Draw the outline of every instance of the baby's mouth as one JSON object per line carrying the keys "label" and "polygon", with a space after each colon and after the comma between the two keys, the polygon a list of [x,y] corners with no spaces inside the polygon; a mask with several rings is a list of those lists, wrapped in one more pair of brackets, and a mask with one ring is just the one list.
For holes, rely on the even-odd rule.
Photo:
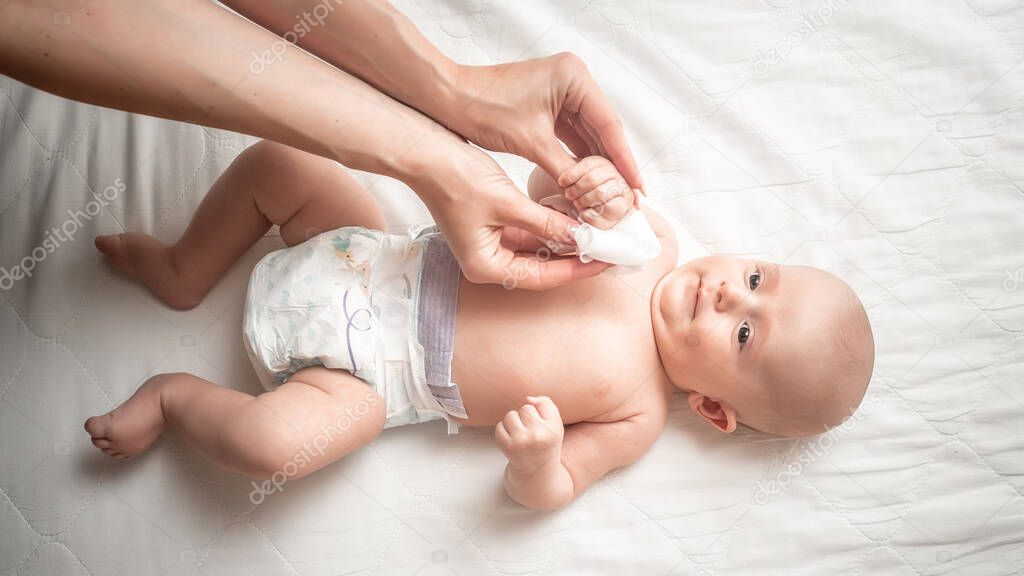
{"label": "baby's mouth", "polygon": [[696,315],[699,308],[700,301],[701,297],[702,277],[699,276],[698,279],[698,287],[697,285],[694,301],[694,305],[691,317],[692,321],[696,319]]}

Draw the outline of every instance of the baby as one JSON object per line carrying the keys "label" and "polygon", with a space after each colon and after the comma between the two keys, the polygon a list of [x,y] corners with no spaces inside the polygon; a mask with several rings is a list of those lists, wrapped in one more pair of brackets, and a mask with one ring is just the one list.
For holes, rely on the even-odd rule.
{"label": "baby", "polygon": [[[182,373],[155,375],[114,411],[85,421],[94,445],[118,460],[145,452],[167,426],[177,429],[191,446],[215,463],[256,479],[302,477],[372,441],[386,427],[443,418],[453,433],[461,425],[495,427],[496,441],[508,460],[503,482],[510,496],[525,506],[544,510],[564,506],[609,471],[630,464],[648,450],[665,425],[671,393],[683,391],[693,412],[726,434],[742,424],[772,435],[812,435],[839,424],[860,404],[873,369],[873,340],[866,312],[849,286],[825,271],[724,256],[701,257],[676,268],[678,246],[673,229],[655,212],[640,206],[663,247],[659,255],[636,272],[602,274],[539,293],[467,282],[436,227],[416,227],[403,234],[385,234],[385,220],[371,195],[338,164],[274,143],[261,141],[241,154],[212,187],[182,238],[172,247],[133,233],[97,237],[96,244],[112,266],[146,285],[154,294],[176,310],[194,307],[229,267],[275,223],[289,248],[270,253],[252,271],[243,330],[245,344],[266,393],[255,396]],[[632,198],[606,192],[627,189],[609,162],[589,156],[554,181],[539,171],[530,180],[530,194],[535,200],[558,192],[610,224],[633,209]],[[548,254],[536,239],[507,235],[514,251]]]}

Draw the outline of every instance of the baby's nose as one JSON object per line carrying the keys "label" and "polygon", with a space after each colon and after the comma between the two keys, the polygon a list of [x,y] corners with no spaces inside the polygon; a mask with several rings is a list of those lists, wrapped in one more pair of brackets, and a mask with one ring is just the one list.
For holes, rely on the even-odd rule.
{"label": "baby's nose", "polygon": [[719,312],[725,312],[732,309],[736,305],[739,300],[740,294],[736,287],[731,283],[727,281],[721,281],[718,285],[714,295],[715,309]]}

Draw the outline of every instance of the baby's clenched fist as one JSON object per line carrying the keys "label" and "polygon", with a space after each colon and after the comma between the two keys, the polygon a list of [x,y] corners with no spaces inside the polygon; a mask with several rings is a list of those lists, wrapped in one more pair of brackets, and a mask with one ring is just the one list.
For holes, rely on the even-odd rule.
{"label": "baby's clenched fist", "polygon": [[601,156],[590,156],[582,159],[575,165],[558,176],[557,183],[584,221],[600,229],[609,229],[627,215],[636,205],[637,196],[635,191],[631,189],[615,167],[609,160]]}
{"label": "baby's clenched fist", "polygon": [[520,470],[529,472],[538,469],[552,460],[560,459],[564,428],[558,408],[548,397],[542,396],[537,397],[527,396],[527,402],[520,409],[509,411],[500,423],[496,425],[495,434],[499,447],[508,459],[511,466]]}

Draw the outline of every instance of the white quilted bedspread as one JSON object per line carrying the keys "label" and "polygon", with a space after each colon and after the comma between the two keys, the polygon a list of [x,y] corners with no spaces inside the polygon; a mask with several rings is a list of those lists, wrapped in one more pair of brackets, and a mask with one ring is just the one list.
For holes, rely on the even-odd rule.
{"label": "white quilted bedspread", "polygon": [[[76,104],[0,77],[0,509],[0,575],[69,574],[531,575],[538,574],[1016,574],[1024,571],[1024,110],[1024,7],[1016,0],[643,1],[559,0],[529,2],[410,0],[398,4],[443,51],[466,63],[490,63],[572,50],[583,57],[620,112],[653,197],[711,250],[825,267],[846,279],[861,294],[875,327],[878,355],[868,399],[849,424],[829,435],[800,441],[768,438],[746,431],[727,437],[698,422],[678,399],[664,436],[640,462],[608,477],[563,512],[536,514],[507,501],[500,486],[503,460],[485,428],[447,438],[441,424],[390,430],[371,446],[255,505],[246,479],[212,468],[170,434],[147,455],[128,464],[109,462],[90,445],[81,422],[125,400],[151,373],[184,370],[245,391],[259,390],[240,343],[240,323],[246,276],[258,257],[281,244],[277,237],[264,238],[194,312],[173,312],[105,267],[90,243],[94,234],[142,230],[168,242],[180,235],[208,186],[252,138]],[[401,185],[362,174],[395,222],[423,221],[428,213]],[[520,184],[531,169],[523,160],[499,158]],[[6,282],[2,275],[30,258],[32,277]],[[76,228],[73,237],[55,243],[51,229]]]}

